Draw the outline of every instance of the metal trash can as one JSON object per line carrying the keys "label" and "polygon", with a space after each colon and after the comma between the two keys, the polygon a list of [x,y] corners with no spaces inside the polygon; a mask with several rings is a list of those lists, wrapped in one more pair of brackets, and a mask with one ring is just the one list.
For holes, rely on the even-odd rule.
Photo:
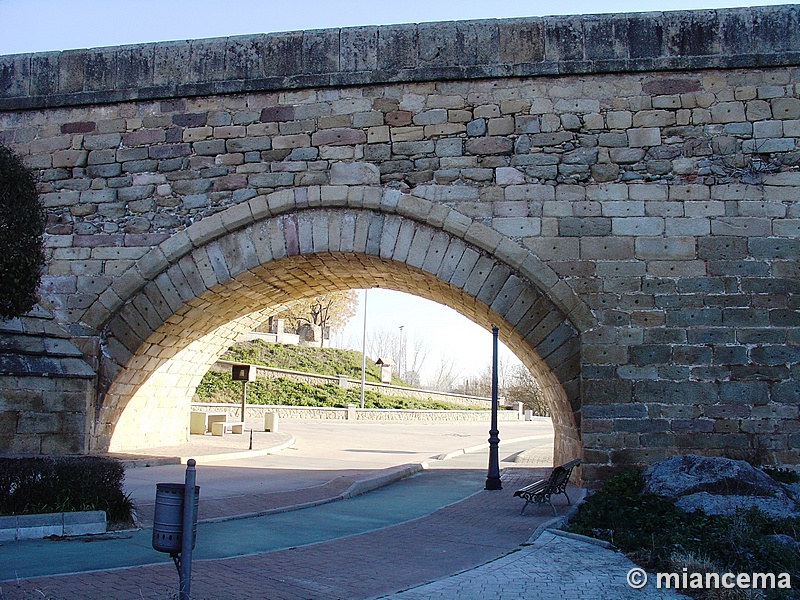
{"label": "metal trash can", "polygon": [[[154,516],[152,545],[155,550],[172,554],[181,553],[184,491],[184,484],[174,483],[158,483],[157,486]],[[197,515],[200,487],[195,485],[195,506],[193,528],[193,538],[196,543]]]}

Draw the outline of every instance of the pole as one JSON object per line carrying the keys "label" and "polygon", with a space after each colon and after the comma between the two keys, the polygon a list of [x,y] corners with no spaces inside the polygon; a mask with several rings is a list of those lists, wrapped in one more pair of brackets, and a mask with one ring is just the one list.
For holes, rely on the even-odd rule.
{"label": "pole", "polygon": [[491,421],[489,443],[489,462],[485,490],[501,490],[502,486],[500,477],[499,464],[499,442],[498,415],[498,327],[492,326],[493,342],[492,375],[492,390]]}
{"label": "pole", "polygon": [[245,421],[245,410],[247,393],[246,390],[247,381],[243,380],[242,383],[241,409],[241,420],[243,424]]}
{"label": "pole", "polygon": [[366,345],[367,323],[367,302],[368,290],[364,289],[364,317],[362,341],[362,361],[361,378],[360,401],[361,410],[365,408],[365,380],[366,358]]}
{"label": "pole", "polygon": [[189,459],[187,463],[183,503],[183,514],[181,548],[179,571],[180,585],[180,600],[190,600],[192,554],[194,543],[195,499],[196,477],[196,463],[195,459]]}

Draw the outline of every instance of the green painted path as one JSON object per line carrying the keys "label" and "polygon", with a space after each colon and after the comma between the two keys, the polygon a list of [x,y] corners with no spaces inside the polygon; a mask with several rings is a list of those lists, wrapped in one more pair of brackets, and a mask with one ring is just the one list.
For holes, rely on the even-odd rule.
{"label": "green painted path", "polygon": [[[483,489],[486,470],[440,469],[430,470],[361,496],[305,509],[253,518],[212,523],[199,524],[194,560],[217,559],[296,547],[371,531],[422,517]],[[0,544],[0,581],[171,562],[169,556],[151,549],[152,529],[71,539],[10,542]],[[202,487],[199,507],[202,515]]]}

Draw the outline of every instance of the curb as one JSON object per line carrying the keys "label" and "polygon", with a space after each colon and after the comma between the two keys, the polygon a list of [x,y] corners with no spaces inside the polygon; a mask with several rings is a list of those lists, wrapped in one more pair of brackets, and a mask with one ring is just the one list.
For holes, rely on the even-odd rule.
{"label": "curb", "polygon": [[557,530],[565,525],[577,512],[579,506],[585,498],[586,494],[586,490],[581,487],[579,496],[568,510],[562,515],[554,517],[538,526],[528,539],[520,546],[527,546],[532,545],[543,532],[548,530],[553,531]]}
{"label": "curb", "polygon": [[357,480],[350,485],[347,490],[338,495],[313,501],[247,513],[198,520],[198,523],[216,523],[290,512],[313,507],[351,498],[376,490],[421,472],[429,467],[426,463],[412,463],[395,467],[389,472],[374,477]]}
{"label": "curb", "polygon": [[294,436],[290,436],[288,440],[277,445],[264,449],[194,456],[152,457],[148,457],[129,459],[118,459],[123,465],[125,469],[186,464],[190,458],[194,458],[198,464],[220,462],[245,458],[264,456],[277,453],[293,445],[296,441]]}
{"label": "curb", "polygon": [[[451,459],[463,455],[487,449],[489,446],[488,442],[486,443],[469,447],[438,455],[433,459],[442,461]],[[551,435],[542,434],[544,435],[526,436],[505,440],[501,440],[499,444],[500,447],[507,444],[511,444],[519,442],[543,439],[552,439]]]}

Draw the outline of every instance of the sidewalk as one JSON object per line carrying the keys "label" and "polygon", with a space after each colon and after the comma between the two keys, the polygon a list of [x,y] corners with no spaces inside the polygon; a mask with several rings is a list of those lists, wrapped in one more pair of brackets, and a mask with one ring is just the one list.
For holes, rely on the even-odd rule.
{"label": "sidewalk", "polygon": [[[485,492],[486,452],[464,453],[456,448],[474,446],[486,433],[470,436],[467,429],[444,435],[439,429],[389,428],[362,424],[321,440],[319,427],[297,429],[297,444],[277,455],[202,466],[205,482],[201,492],[201,520],[193,568],[192,597],[199,600],[254,599],[359,599],[391,597],[414,599],[542,598],[554,600],[608,598],[674,598],[659,590],[650,595],[627,589],[624,578],[630,566],[620,554],[585,542],[544,534],[532,541],[531,536],[553,519],[549,507],[530,507],[520,516],[522,502],[513,496],[513,490],[547,473],[550,469],[530,466],[531,456],[546,455],[548,442],[535,434],[524,442],[501,445],[502,491]],[[168,557],[150,549],[150,530],[79,540],[0,544],[0,599],[101,600],[150,600],[174,598],[179,578]],[[361,479],[361,486],[397,479],[397,462],[428,456],[430,469],[375,491],[339,502],[329,503]],[[180,465],[129,470],[145,499],[153,479],[184,471]],[[249,511],[250,494],[257,496],[257,512],[266,516],[228,521],[224,519]],[[553,499],[561,515],[568,508],[563,497]],[[443,450],[453,459],[433,460]],[[314,506],[291,512],[280,512],[305,504]],[[307,468],[312,454],[319,469]],[[569,495],[575,500],[580,491],[572,488]],[[506,441],[519,433],[506,430]],[[400,431],[396,442],[389,434]]]}

